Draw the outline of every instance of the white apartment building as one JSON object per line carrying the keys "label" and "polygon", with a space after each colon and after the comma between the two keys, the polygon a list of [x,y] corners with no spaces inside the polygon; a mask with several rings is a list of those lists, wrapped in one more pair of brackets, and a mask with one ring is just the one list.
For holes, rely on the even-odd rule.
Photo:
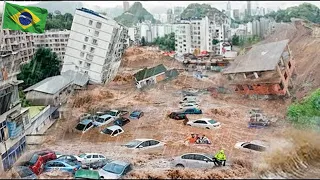
{"label": "white apartment building", "polygon": [[[176,42],[176,46],[175,46],[177,53],[193,53],[197,48],[201,51],[215,52],[217,54],[222,54],[222,44],[225,39],[225,29],[223,24],[221,25],[217,24],[214,20],[209,19],[207,16],[203,18],[196,18],[188,20],[182,20],[177,24],[174,25]],[[220,42],[217,44],[212,44],[213,38]]]}
{"label": "white apartment building", "polygon": [[84,8],[76,10],[73,21],[62,68],[62,73],[71,70],[89,74],[90,82],[95,83],[104,83],[108,82],[114,78],[117,72],[121,62],[121,57],[126,47],[124,43],[127,41],[128,30],[123,26],[119,24],[111,18],[97,13],[91,10]]}
{"label": "white apartment building", "polygon": [[47,31],[43,34],[33,34],[35,47],[38,48],[43,47],[51,49],[51,51],[56,53],[59,58],[63,61],[66,50],[67,45],[70,32],[69,30],[62,30],[64,31],[56,30],[50,30],[48,31]]}

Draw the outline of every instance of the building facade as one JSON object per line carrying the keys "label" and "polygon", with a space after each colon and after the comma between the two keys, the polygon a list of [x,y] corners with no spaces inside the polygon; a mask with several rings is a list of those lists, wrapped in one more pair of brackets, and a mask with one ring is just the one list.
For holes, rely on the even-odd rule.
{"label": "building facade", "polygon": [[127,1],[123,1],[123,8],[124,12],[128,11],[130,7],[129,2]]}
{"label": "building facade", "polygon": [[201,18],[195,18],[186,20],[182,20],[178,23],[174,24],[174,29],[176,42],[175,47],[177,53],[192,53],[196,50],[203,51],[214,52],[217,54],[222,54],[222,43],[224,42],[226,34],[226,26],[227,22],[219,23],[207,17]]}
{"label": "building facade", "polygon": [[63,61],[66,50],[67,45],[70,32],[69,30],[59,31],[61,30],[49,30],[51,31],[47,31],[43,34],[35,34],[33,35],[34,39],[34,43],[36,48],[38,48],[42,47],[51,49],[51,51],[56,53],[59,58],[59,59]]}
{"label": "building facade", "polygon": [[110,17],[104,16],[86,8],[76,9],[73,21],[70,34],[63,65],[62,72],[70,70],[88,74],[91,83],[104,83],[108,82],[114,78],[117,72],[121,62],[121,57],[126,47],[125,43],[127,42],[128,34],[128,29],[119,24]]}

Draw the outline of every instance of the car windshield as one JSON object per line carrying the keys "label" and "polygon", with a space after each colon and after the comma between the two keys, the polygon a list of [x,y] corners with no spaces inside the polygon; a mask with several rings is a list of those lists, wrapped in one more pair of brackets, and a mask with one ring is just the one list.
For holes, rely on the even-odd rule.
{"label": "car windshield", "polygon": [[27,167],[22,167],[24,168],[20,168],[18,171],[18,173],[21,178],[29,176],[30,176],[34,173]]}
{"label": "car windshield", "polygon": [[103,170],[111,173],[117,174],[121,174],[123,171],[125,167],[126,166],[122,166],[118,164],[113,163],[110,163],[106,164],[103,168]]}
{"label": "car windshield", "polygon": [[135,147],[141,143],[142,141],[135,140],[130,142],[124,145],[127,146],[125,147],[131,148]]}
{"label": "car windshield", "polygon": [[81,131],[84,130],[85,126],[84,124],[78,124],[76,127],[76,129]]}
{"label": "car windshield", "polygon": [[116,112],[112,111],[107,111],[106,114],[108,114],[112,116],[116,116]]}
{"label": "car windshield", "polygon": [[131,113],[132,118],[133,117],[135,117],[139,116],[139,112],[135,112]]}
{"label": "car windshield", "polygon": [[83,158],[87,155],[85,154],[80,154],[79,157],[81,158]]}
{"label": "car windshield", "polygon": [[99,118],[95,121],[102,123],[105,121],[103,118]]}
{"label": "car windshield", "polygon": [[72,166],[76,166],[77,164],[75,162],[69,161],[66,163]]}
{"label": "car windshield", "polygon": [[39,157],[37,154],[34,154],[30,160],[28,164],[31,165],[37,164],[36,163]]}
{"label": "car windshield", "polygon": [[209,120],[208,122],[212,124],[214,124],[218,122],[214,120],[213,120]]}
{"label": "car windshield", "polygon": [[110,134],[111,135],[113,131],[107,128],[101,131],[105,134]]}

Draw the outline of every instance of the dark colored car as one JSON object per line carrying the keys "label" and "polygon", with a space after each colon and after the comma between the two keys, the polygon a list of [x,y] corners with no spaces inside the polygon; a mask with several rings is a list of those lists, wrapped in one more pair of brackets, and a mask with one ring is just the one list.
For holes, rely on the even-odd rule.
{"label": "dark colored car", "polygon": [[114,121],[114,125],[123,126],[131,121],[127,118],[121,117],[119,118],[118,118]]}
{"label": "dark colored car", "polygon": [[108,163],[112,161],[113,160],[107,159],[102,159],[104,160],[94,162],[89,164],[84,164],[82,165],[82,169],[98,169],[103,167]]}
{"label": "dark colored car", "polygon": [[180,112],[178,113],[187,114],[202,114],[202,110],[195,108],[189,108],[191,109],[187,109]]}
{"label": "dark colored car", "polygon": [[171,113],[167,116],[172,119],[179,120],[187,119],[186,118],[186,114],[182,113],[174,112]]}
{"label": "dark colored car", "polygon": [[39,156],[36,152],[28,162],[24,163],[24,167],[25,166],[29,167],[31,171],[37,175],[41,174],[43,172],[44,164],[45,163],[42,156]]}
{"label": "dark colored car", "polygon": [[17,174],[19,178],[24,179],[37,179],[37,177],[31,170],[31,169],[25,166],[18,166],[14,168],[14,169]]}
{"label": "dark colored car", "polygon": [[141,111],[135,110],[137,111],[133,111],[130,115],[129,118],[132,119],[139,119],[145,114]]}
{"label": "dark colored car", "polygon": [[63,155],[58,158],[56,159],[61,160],[66,160],[74,162],[78,162],[76,157],[72,155]]}

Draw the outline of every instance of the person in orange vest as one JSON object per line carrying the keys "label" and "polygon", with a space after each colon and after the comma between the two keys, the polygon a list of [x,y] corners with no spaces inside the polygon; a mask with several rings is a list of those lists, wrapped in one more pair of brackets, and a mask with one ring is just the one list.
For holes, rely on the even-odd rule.
{"label": "person in orange vest", "polygon": [[189,142],[187,143],[194,144],[196,142],[197,138],[194,134],[191,134],[191,137],[188,137],[186,140]]}

